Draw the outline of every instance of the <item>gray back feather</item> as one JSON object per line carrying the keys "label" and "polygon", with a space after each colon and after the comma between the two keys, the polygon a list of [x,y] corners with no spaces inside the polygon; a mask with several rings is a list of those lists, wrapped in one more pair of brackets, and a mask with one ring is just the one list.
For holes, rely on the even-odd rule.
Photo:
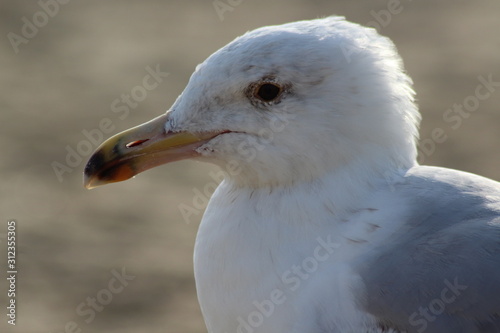
{"label": "gray back feather", "polygon": [[397,193],[407,198],[410,211],[405,225],[392,236],[392,241],[377,248],[368,255],[359,258],[357,267],[367,286],[364,304],[365,309],[379,319],[381,327],[394,328],[403,332],[434,333],[481,333],[500,332],[500,184],[478,176],[451,170],[427,167],[416,167],[406,176],[404,182],[394,185]]}

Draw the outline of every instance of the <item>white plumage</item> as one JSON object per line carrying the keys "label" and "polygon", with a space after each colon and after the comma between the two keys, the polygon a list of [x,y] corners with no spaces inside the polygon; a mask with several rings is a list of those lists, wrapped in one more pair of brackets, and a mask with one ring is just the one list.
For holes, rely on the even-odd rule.
{"label": "white plumage", "polygon": [[[198,297],[209,332],[369,333],[374,332],[500,332],[500,185],[494,181],[454,170],[418,166],[416,160],[417,131],[420,118],[409,79],[393,44],[374,30],[348,22],[339,16],[261,28],[245,34],[218,51],[197,67],[185,90],[164,117],[157,120],[162,130],[158,135],[176,136],[180,133],[192,133],[198,138],[186,144],[168,144],[183,156],[219,164],[227,175],[212,197],[203,218],[196,241],[194,262]],[[103,157],[113,154],[110,160],[128,161],[123,143],[130,142],[127,148],[139,149],[132,158],[141,159],[148,139],[126,133],[99,148],[86,170],[88,182],[124,180],[121,162],[102,172]],[[131,175],[149,167],[132,168]]]}

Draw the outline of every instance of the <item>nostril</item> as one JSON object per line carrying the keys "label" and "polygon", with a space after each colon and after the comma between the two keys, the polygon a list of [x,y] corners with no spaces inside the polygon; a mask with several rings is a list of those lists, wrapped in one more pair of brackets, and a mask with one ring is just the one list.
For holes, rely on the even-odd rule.
{"label": "nostril", "polygon": [[149,140],[150,139],[146,139],[142,140],[138,140],[127,143],[126,146],[128,148],[130,148],[140,145],[145,142]]}

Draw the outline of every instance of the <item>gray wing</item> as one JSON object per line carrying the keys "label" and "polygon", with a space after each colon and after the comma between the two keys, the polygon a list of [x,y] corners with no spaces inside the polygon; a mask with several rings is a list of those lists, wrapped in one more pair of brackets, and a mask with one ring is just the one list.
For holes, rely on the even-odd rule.
{"label": "gray wing", "polygon": [[416,332],[437,333],[487,333],[500,332],[500,184],[482,177],[447,169],[424,167],[418,167],[413,169],[395,189],[400,194],[408,198],[410,213],[405,225],[392,236],[392,241],[377,248],[369,254],[359,259],[357,269],[367,285],[363,305],[367,311],[377,317],[381,328],[391,328],[410,333]]}

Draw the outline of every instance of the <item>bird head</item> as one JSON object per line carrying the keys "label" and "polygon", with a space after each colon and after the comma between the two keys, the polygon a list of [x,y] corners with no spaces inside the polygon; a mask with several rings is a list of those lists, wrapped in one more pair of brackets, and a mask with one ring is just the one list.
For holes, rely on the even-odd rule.
{"label": "bird head", "polygon": [[375,31],[346,21],[338,16],[266,27],[246,33],[213,54],[196,68],[185,89],[166,113],[148,122],[113,136],[102,144],[90,158],[84,172],[85,186],[91,188],[108,183],[126,180],[143,171],[165,163],[187,158],[192,158],[214,163],[224,168],[231,181],[249,186],[278,185],[313,179],[341,169],[358,168],[380,172],[387,168],[410,166],[416,163],[416,143],[419,118],[409,77],[404,73],[401,61],[392,42]]}

